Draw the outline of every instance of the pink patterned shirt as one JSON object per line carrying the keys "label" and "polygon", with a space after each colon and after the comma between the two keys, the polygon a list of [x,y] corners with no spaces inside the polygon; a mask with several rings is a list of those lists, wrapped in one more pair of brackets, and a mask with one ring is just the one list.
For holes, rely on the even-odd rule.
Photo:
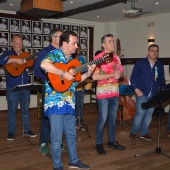
{"label": "pink patterned shirt", "polygon": [[[115,97],[119,97],[119,87],[118,80],[117,80],[113,77],[110,78],[102,80],[98,80],[97,82],[96,93],[96,97],[97,99],[101,99]],[[120,70],[120,72],[123,72],[123,68],[121,64],[120,58],[115,54],[113,54],[113,60],[108,63],[104,63],[96,67],[95,72],[95,73],[100,74],[107,74],[114,73],[115,69]],[[105,54],[104,51],[103,52],[94,57],[94,61],[95,60],[101,57]]]}

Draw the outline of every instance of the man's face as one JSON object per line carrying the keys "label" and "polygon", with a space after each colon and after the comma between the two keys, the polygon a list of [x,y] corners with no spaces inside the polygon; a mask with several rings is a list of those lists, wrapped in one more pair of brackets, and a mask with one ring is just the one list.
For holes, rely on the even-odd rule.
{"label": "man's face", "polygon": [[78,41],[76,36],[74,36],[70,35],[69,40],[70,40],[69,43],[63,42],[64,47],[63,51],[64,49],[64,53],[65,51],[67,55],[71,55],[71,54],[75,53],[76,49],[78,48],[77,43]]}
{"label": "man's face", "polygon": [[157,47],[151,47],[149,51],[148,49],[148,58],[152,60],[154,60],[158,57],[159,53],[159,48]]}
{"label": "man's face", "polygon": [[55,47],[58,48],[59,48],[59,40],[62,33],[61,31],[57,31],[55,35],[54,35],[52,39],[52,43],[54,43]]}
{"label": "man's face", "polygon": [[13,40],[12,44],[13,48],[16,53],[20,53],[22,49],[22,39],[19,37],[15,37]]}
{"label": "man's face", "polygon": [[114,41],[113,37],[106,37],[103,44],[102,45],[106,53],[107,52],[109,53],[114,52]]}

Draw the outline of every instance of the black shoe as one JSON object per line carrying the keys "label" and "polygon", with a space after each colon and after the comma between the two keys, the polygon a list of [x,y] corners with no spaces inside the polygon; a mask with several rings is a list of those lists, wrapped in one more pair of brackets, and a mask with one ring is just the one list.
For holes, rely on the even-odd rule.
{"label": "black shoe", "polygon": [[105,150],[104,149],[103,144],[96,144],[96,149],[97,153],[102,155],[106,154]]}
{"label": "black shoe", "polygon": [[37,137],[37,135],[35,134],[30,130],[26,132],[24,132],[25,136],[31,137],[34,138],[32,137]]}
{"label": "black shoe", "polygon": [[7,139],[8,140],[10,141],[14,140],[14,135],[11,133],[9,133]]}
{"label": "black shoe", "polygon": [[124,146],[118,145],[120,144],[116,141],[112,142],[108,142],[108,147],[110,148],[114,148],[120,150],[124,150],[126,148]]}

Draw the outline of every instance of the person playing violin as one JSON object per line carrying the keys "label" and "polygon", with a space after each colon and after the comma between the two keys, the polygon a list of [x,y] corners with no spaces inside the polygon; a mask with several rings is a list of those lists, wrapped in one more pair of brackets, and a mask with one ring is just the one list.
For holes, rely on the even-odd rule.
{"label": "person playing violin", "polygon": [[[24,71],[21,75],[17,76],[13,76],[8,73],[6,73],[6,95],[8,107],[8,135],[7,140],[14,140],[14,138],[16,127],[16,114],[18,106],[18,102],[20,102],[22,125],[23,123],[24,131],[25,135],[31,137],[36,137],[37,135],[32,132],[30,127],[29,118],[30,114],[29,112],[30,94],[30,90],[25,89],[13,92],[11,91],[15,86],[20,85],[28,84],[29,83],[28,74],[26,70],[24,70]],[[12,38],[12,42],[11,42],[13,49],[9,51],[4,52],[1,56],[0,59],[0,65],[5,65],[11,63],[17,63],[21,65],[24,64],[25,60],[21,58],[17,58],[22,52],[22,46],[23,42],[21,37],[22,36],[16,35]],[[16,58],[11,58],[8,56],[16,56]]]}
{"label": "person playing violin", "polygon": [[96,127],[96,147],[97,153],[103,155],[106,153],[103,146],[103,135],[104,127],[107,120],[108,138],[108,147],[116,149],[123,150],[125,149],[125,147],[120,145],[116,140],[115,138],[116,124],[116,120],[118,107],[119,91],[119,87],[118,80],[122,75],[123,77],[123,68],[120,61],[119,57],[115,54],[113,54],[114,52],[114,39],[112,34],[106,34],[108,35],[104,35],[101,39],[102,46],[104,50],[93,58],[95,60],[102,57],[105,53],[111,53],[113,59],[111,62],[100,64],[102,65],[97,66],[93,75],[92,76],[93,80],[97,80],[96,95],[98,107],[99,114],[98,115],[98,119]]}
{"label": "person playing violin", "polygon": [[132,71],[131,77],[130,78],[131,84],[135,91],[136,95],[136,110],[133,121],[132,128],[129,137],[130,141],[134,141],[138,132],[140,131],[140,138],[148,141],[152,141],[152,137],[149,134],[149,126],[152,120],[152,116],[154,109],[154,107],[149,108],[147,109],[143,109],[140,104],[147,102],[158,92],[159,88],[162,90],[165,89],[165,85],[164,68],[162,63],[157,59],[159,54],[159,47],[157,44],[153,44],[148,47],[147,56],[146,58],[142,59],[137,62],[136,63]]}

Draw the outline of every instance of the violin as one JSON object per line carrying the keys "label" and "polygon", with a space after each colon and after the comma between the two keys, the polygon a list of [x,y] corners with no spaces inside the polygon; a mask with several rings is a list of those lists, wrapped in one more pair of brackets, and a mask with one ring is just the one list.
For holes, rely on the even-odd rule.
{"label": "violin", "polygon": [[[134,116],[136,109],[136,104],[135,100],[133,100],[131,96],[127,95],[129,96],[120,96],[119,99],[119,105],[122,106],[123,110],[122,111],[122,118],[124,121],[131,120]],[[119,79],[119,84],[129,85],[129,81],[130,82],[128,78],[125,75],[124,78]],[[117,117],[117,121],[119,121],[121,117],[121,111],[122,110],[118,109]]]}

